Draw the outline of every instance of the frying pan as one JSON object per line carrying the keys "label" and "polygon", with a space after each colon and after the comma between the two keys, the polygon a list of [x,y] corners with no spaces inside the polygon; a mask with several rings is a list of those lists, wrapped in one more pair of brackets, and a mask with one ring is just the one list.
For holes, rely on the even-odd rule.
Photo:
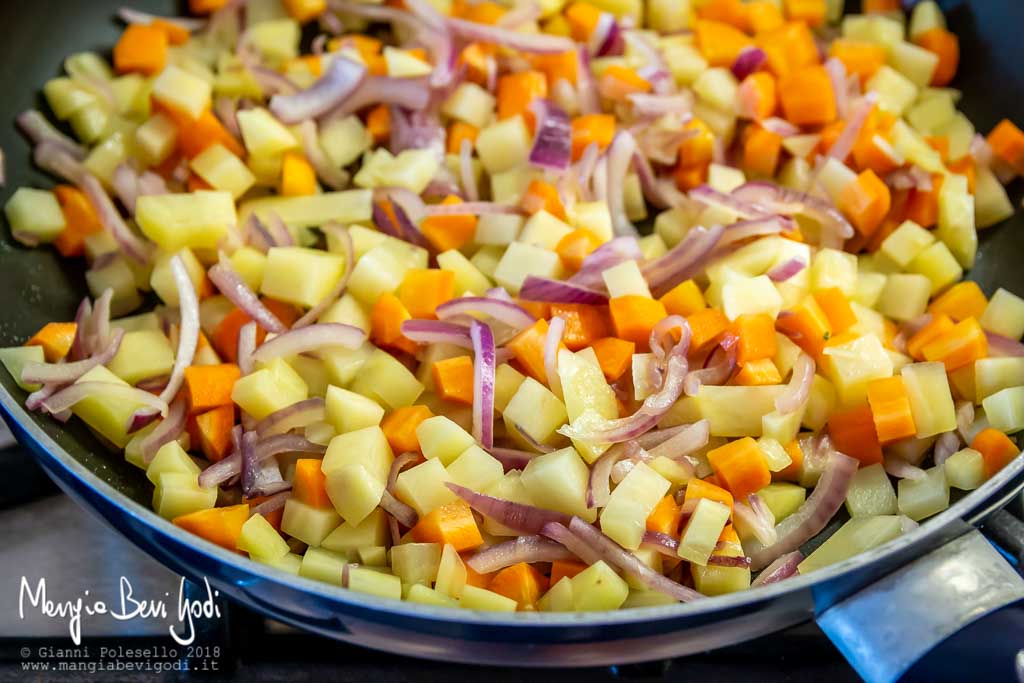
{"label": "frying pan", "polygon": [[[932,678],[1012,677],[1013,657],[1024,642],[1024,618],[1017,604],[1024,596],[1024,582],[975,528],[1011,500],[1024,488],[1024,458],[1017,459],[991,480],[915,530],[883,546],[823,570],[755,590],[685,604],[603,613],[520,613],[505,615],[452,610],[379,599],[281,573],[229,552],[178,529],[150,511],[151,487],[141,472],[105,450],[77,420],[65,426],[22,409],[25,396],[6,373],[0,372],[0,407],[16,435],[63,490],[169,568],[196,581],[204,577],[229,598],[270,617],[322,635],[401,654],[458,662],[534,666],[593,666],[674,657],[743,641],[814,618],[867,680],[891,681],[906,673]],[[4,95],[1,120],[8,122],[31,105],[46,110],[37,93],[43,81],[57,74],[64,55],[81,50],[107,51],[120,31],[111,18],[121,0],[0,2],[0,82]],[[943,3],[962,47],[961,72],[955,85],[964,91],[963,109],[980,130],[987,131],[1004,115],[1017,116],[1024,91],[1019,65],[1024,63],[1024,3],[983,1]],[[71,318],[86,289],[81,264],[61,261],[51,249],[28,250],[13,242],[6,227],[0,237],[0,289],[7,300],[0,322],[0,345],[17,345],[47,321]],[[990,294],[998,286],[1024,293],[1024,215],[985,232],[972,276]],[[53,182],[32,167],[27,146],[7,124],[0,126],[0,144],[7,153],[10,180],[3,200],[19,185],[49,187]],[[133,0],[137,8],[169,15],[179,11],[169,0]],[[949,638],[969,625],[986,635],[967,644]],[[955,658],[942,657],[938,675],[927,672],[945,649],[937,645],[957,641]],[[812,545],[839,526],[835,521]]]}

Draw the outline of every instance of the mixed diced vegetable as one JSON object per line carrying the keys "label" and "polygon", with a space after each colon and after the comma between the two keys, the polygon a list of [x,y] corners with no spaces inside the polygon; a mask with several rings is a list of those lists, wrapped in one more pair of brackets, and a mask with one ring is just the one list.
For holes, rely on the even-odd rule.
{"label": "mixed diced vegetable", "polygon": [[[865,0],[864,14],[844,16],[833,0],[401,0],[380,4],[341,0],[190,0],[195,18],[159,18],[126,9],[112,64],[93,53],[73,54],[43,90],[51,112],[72,137],[34,110],[18,117],[39,166],[62,181],[54,190],[20,188],[4,207],[14,239],[87,261],[89,293],[72,321],[48,323],[22,346],[0,350],[0,360],[27,396],[26,406],[63,422],[75,416],[152,481],[155,512],[199,537],[279,570],[383,597],[479,610],[604,610],[695,600],[806,574],[887,542],[950,506],[951,490],[976,490],[1019,454],[1011,436],[1024,427],[1024,299],[1000,288],[989,297],[964,274],[974,265],[980,232],[1014,213],[1003,186],[1024,171],[1024,133],[1006,119],[984,138],[957,108],[958,41],[931,0],[904,14],[895,0]],[[848,521],[806,558],[800,549],[838,515]]]}

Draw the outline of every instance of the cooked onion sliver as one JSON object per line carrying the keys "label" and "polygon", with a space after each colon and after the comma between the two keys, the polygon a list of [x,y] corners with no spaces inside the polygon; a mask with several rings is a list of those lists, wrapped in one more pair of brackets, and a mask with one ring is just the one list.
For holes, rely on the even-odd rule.
{"label": "cooked onion sliver", "polygon": [[170,267],[178,294],[181,322],[178,333],[179,337],[175,360],[168,383],[159,396],[164,401],[169,401],[176,395],[184,380],[185,369],[191,365],[198,345],[200,326],[198,297],[186,267],[180,255],[176,255],[170,259]]}
{"label": "cooked onion sliver", "polygon": [[567,281],[553,280],[532,275],[528,275],[521,288],[519,294],[520,298],[527,301],[535,301],[557,303],[601,305],[607,303],[609,297],[602,292],[571,283]]}
{"label": "cooked onion sliver", "polygon": [[250,517],[257,514],[266,516],[284,507],[286,503],[291,496],[291,490],[278,492],[270,496],[265,500],[250,509]]}
{"label": "cooked onion sliver", "polygon": [[816,369],[816,364],[812,357],[805,353],[801,352],[793,366],[792,377],[784,392],[775,398],[775,407],[778,412],[784,415],[794,412],[804,406],[808,401]]}
{"label": "cooked onion sliver", "polygon": [[479,41],[496,44],[508,49],[537,54],[554,54],[566,52],[576,49],[576,45],[572,40],[559,36],[530,33],[524,33],[503,28],[456,18],[447,18],[446,22],[454,34],[469,41]]}
{"label": "cooked onion sliver", "polygon": [[474,320],[470,329],[470,335],[475,356],[474,367],[473,398],[473,435],[487,450],[493,446],[493,428],[496,359],[495,354],[495,346],[493,334],[488,326]]}
{"label": "cooked onion sliver", "polygon": [[519,563],[552,562],[559,560],[570,560],[577,557],[560,543],[535,535],[528,535],[494,545],[475,554],[466,560],[466,564],[477,573],[488,574]]}
{"label": "cooked onion sliver", "polygon": [[278,357],[287,357],[333,347],[343,347],[349,349],[359,348],[367,339],[366,332],[357,327],[339,323],[319,323],[285,332],[266,341],[252,354],[253,362],[265,362]]}
{"label": "cooked onion sliver", "polygon": [[462,297],[448,301],[436,307],[436,316],[443,321],[461,315],[484,314],[518,330],[527,328],[534,324],[535,318],[523,308],[513,303],[497,299],[482,297]]}
{"label": "cooked onion sliver", "polygon": [[383,509],[401,524],[409,528],[415,526],[418,520],[418,515],[414,509],[399,500],[388,490],[384,490],[381,497],[380,506]]}
{"label": "cooked onion sliver", "polygon": [[294,429],[305,427],[315,422],[322,421],[325,416],[325,403],[323,398],[314,397],[299,402],[278,410],[272,413],[256,423],[254,430],[260,438],[289,432]]}
{"label": "cooked onion sliver", "polygon": [[422,344],[447,343],[471,350],[473,346],[468,328],[462,325],[441,321],[412,319],[404,321],[401,326],[402,335],[413,341]]}
{"label": "cooked onion sliver", "polygon": [[254,364],[252,359],[252,355],[255,351],[257,343],[258,326],[254,321],[250,321],[240,328],[237,346],[237,356],[239,368],[243,374],[250,374],[253,370]]}
{"label": "cooked onion sliver", "polygon": [[68,384],[75,381],[94,368],[100,365],[106,365],[117,354],[125,331],[117,327],[103,351],[89,358],[69,363],[26,362],[22,369],[21,382],[32,384],[40,384],[55,383]]}
{"label": "cooked onion sliver", "polygon": [[563,513],[544,509],[533,506],[500,499],[475,492],[469,489],[447,481],[446,486],[460,498],[467,502],[477,512],[519,533],[528,534],[540,533],[545,524],[554,522],[565,525],[569,523],[570,516]]}
{"label": "cooked onion sliver", "polygon": [[766,585],[778,582],[796,575],[798,566],[804,560],[804,555],[799,551],[794,551],[778,558],[761,571],[757,578],[751,583],[751,587]]}
{"label": "cooked onion sliver", "polygon": [[[283,434],[269,437],[257,442],[254,446],[253,456],[257,463],[281,453],[306,453],[316,455],[323,455],[327,447],[312,443],[303,437],[295,434]],[[199,485],[205,488],[209,488],[220,485],[241,474],[242,470],[242,456],[239,448],[234,453],[211,465],[201,472],[199,476]],[[241,427],[236,425],[236,430],[240,431]]]}
{"label": "cooked onion sliver", "polygon": [[185,429],[188,412],[187,398],[180,396],[171,403],[167,416],[149,434],[144,437],[139,445],[142,458],[144,463],[148,464],[163,445],[178,438]]}
{"label": "cooked onion sliver", "polygon": [[43,114],[36,110],[26,110],[17,117],[17,124],[33,144],[38,145],[47,142],[60,148],[74,159],[79,161],[84,160],[88,153],[85,149],[74,140],[55,128]]}
{"label": "cooked onion sliver", "polygon": [[536,118],[536,132],[532,148],[529,155],[529,161],[536,166],[555,171],[565,171],[571,162],[571,138],[572,134],[569,116],[561,107],[545,99],[535,99],[531,106]]}
{"label": "cooked onion sliver", "polygon": [[566,525],[558,522],[549,522],[542,527],[541,534],[555,541],[560,544],[585,563],[591,565],[602,560],[602,556],[593,548],[568,529]]}
{"label": "cooked onion sliver", "polygon": [[774,282],[785,282],[805,269],[807,265],[805,261],[798,257],[794,257],[771,269],[767,274],[770,279]]}
{"label": "cooked onion sliver", "polygon": [[645,263],[642,267],[642,272],[654,296],[662,296],[678,284],[702,272],[711,262],[709,257],[725,233],[725,228],[717,225],[709,229],[698,227],[691,229],[682,240],[666,254],[653,261]]}
{"label": "cooked onion sliver", "polygon": [[366,68],[361,64],[341,56],[336,56],[331,61],[326,73],[308,89],[293,95],[276,95],[270,99],[270,109],[281,122],[290,125],[321,116],[339,105],[358,88],[366,74]]}
{"label": "cooked onion sliver", "polygon": [[222,257],[219,263],[211,267],[208,272],[209,278],[221,293],[248,315],[267,332],[278,333],[284,332],[286,328],[273,312],[264,305],[236,271],[232,267],[226,258]]}

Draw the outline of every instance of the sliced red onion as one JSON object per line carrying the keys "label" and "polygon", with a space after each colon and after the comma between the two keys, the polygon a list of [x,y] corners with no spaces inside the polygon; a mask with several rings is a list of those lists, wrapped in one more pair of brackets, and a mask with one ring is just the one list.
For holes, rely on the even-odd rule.
{"label": "sliced red onion", "polygon": [[389,108],[391,125],[389,148],[392,154],[396,155],[408,149],[415,149],[432,150],[440,160],[445,156],[445,131],[439,120],[438,116],[428,111],[408,111],[400,107],[393,106]]}
{"label": "sliced red onion", "polygon": [[621,56],[625,49],[625,43],[620,25],[613,14],[609,12],[601,12],[596,25],[589,39],[589,46],[591,53],[596,57]]}
{"label": "sliced red onion", "polygon": [[737,501],[734,505],[734,514],[736,523],[745,526],[751,531],[758,542],[766,546],[770,546],[778,540],[775,524],[774,514],[757,494],[750,494],[747,498],[747,502]]}
{"label": "sliced red onion", "polygon": [[416,39],[430,51],[434,64],[434,69],[429,83],[434,87],[441,88],[451,84],[458,56],[450,29],[446,23],[446,19],[431,3],[424,0],[410,0],[406,4],[412,15],[420,22],[414,30]]}
{"label": "sliced red onion", "polygon": [[608,187],[607,203],[612,218],[613,226],[616,235],[633,235],[637,234],[635,226],[630,222],[625,210],[624,191],[626,177],[631,167],[634,154],[636,150],[636,141],[628,131],[620,130],[616,135],[606,153],[607,165]]}
{"label": "sliced red onion", "polygon": [[89,358],[73,362],[63,363],[26,362],[22,369],[21,382],[35,384],[47,384],[51,383],[70,384],[94,368],[100,365],[106,365],[117,354],[124,334],[122,329],[116,328],[107,343],[107,348]]}
{"label": "sliced red onion", "polygon": [[179,298],[179,308],[181,319],[178,342],[174,364],[167,384],[159,397],[164,401],[170,401],[176,395],[184,380],[185,369],[192,364],[198,344],[200,327],[198,297],[188,272],[180,255],[174,255],[169,263]]}
{"label": "sliced red onion", "polygon": [[632,236],[624,236],[614,238],[603,244],[584,258],[579,271],[567,281],[576,285],[590,289],[601,291],[606,290],[602,275],[605,270],[626,261],[633,260],[641,260],[643,256],[636,238]]}
{"label": "sliced red onion", "polygon": [[709,422],[704,418],[694,423],[686,425],[682,425],[680,431],[658,444],[647,449],[647,453],[650,459],[655,459],[659,457],[665,457],[685,466],[690,464],[686,457],[707,445],[710,435],[710,429]]}
{"label": "sliced red onion", "polygon": [[834,247],[841,247],[843,242],[854,235],[853,227],[832,204],[820,198],[766,181],[752,181],[746,183],[733,191],[732,195],[744,201],[749,202],[768,214],[780,214],[788,216],[805,215],[819,222],[822,228],[821,246]]}
{"label": "sliced red onion", "polygon": [[294,95],[276,95],[271,98],[269,106],[272,113],[285,124],[290,125],[321,116],[339,105],[358,88],[366,74],[366,69],[363,65],[336,54],[331,60],[326,73],[309,88]]}
{"label": "sliced red onion", "polygon": [[973,441],[969,437],[970,431],[975,419],[975,411],[974,404],[970,401],[962,401],[957,403],[956,408],[957,430],[961,438],[966,443]]}
{"label": "sliced red onion", "polygon": [[412,528],[418,521],[418,516],[415,510],[398,500],[394,495],[394,491],[398,476],[405,467],[421,460],[419,453],[407,452],[395,458],[390,467],[385,489],[381,500],[380,505],[389,515],[389,528],[393,544],[400,543],[401,533],[399,527],[399,521],[408,528]]}
{"label": "sliced red onion", "polygon": [[384,490],[379,505],[398,522],[409,528],[414,527],[418,520],[418,515],[414,509],[399,500],[390,492],[386,490]]}
{"label": "sliced red onion", "polygon": [[911,464],[900,458],[891,456],[885,458],[883,462],[883,466],[886,472],[892,476],[899,479],[919,480],[926,477],[927,473],[921,468]]}
{"label": "sliced red onion", "polygon": [[996,357],[1019,356],[1024,356],[1024,345],[1017,341],[993,332],[985,331],[990,355]]}
{"label": "sliced red onion", "polygon": [[[303,437],[295,434],[283,434],[269,437],[255,443],[252,455],[253,459],[258,463],[282,453],[298,453],[318,455],[323,455],[326,451],[326,447],[321,445],[312,443]],[[199,485],[205,488],[219,486],[242,473],[242,457],[240,447],[234,453],[211,465],[201,472],[199,476]],[[236,433],[241,432],[241,427],[236,424]],[[239,437],[239,446],[241,446],[241,437]]]}
{"label": "sliced red onion", "polygon": [[287,433],[295,429],[305,427],[312,423],[324,420],[325,412],[325,403],[323,398],[314,397],[299,402],[278,410],[265,417],[257,422],[254,429],[258,437],[263,438],[270,436]]}
{"label": "sliced red onion", "polygon": [[554,448],[538,441],[533,437],[517,423],[512,423],[510,429],[518,434],[526,443],[534,451],[539,454],[554,452]]}
{"label": "sliced red onion", "polygon": [[169,190],[165,180],[157,174],[147,170],[139,176],[138,181],[139,196],[151,196],[168,194]]}
{"label": "sliced red onion", "polygon": [[944,464],[947,459],[960,449],[960,438],[958,432],[954,431],[946,432],[940,435],[937,440],[934,447],[934,461],[937,466]]}
{"label": "sliced red onion", "polygon": [[492,456],[502,464],[504,472],[508,472],[514,470],[523,470],[533,458],[539,454],[515,449],[493,447],[488,451]]}
{"label": "sliced red onion", "polygon": [[752,237],[758,237],[777,234],[793,229],[793,220],[785,216],[770,216],[770,217],[741,221],[725,227],[725,231],[717,246],[719,252],[731,246],[744,241]]}
{"label": "sliced red onion", "polygon": [[987,168],[991,166],[993,159],[993,152],[985,137],[976,133],[972,139],[969,148],[969,153],[978,166]]}
{"label": "sliced red onion", "polygon": [[527,301],[537,301],[557,303],[599,305],[607,304],[608,296],[601,292],[566,281],[553,280],[536,276],[528,275],[519,292],[520,298]]}
{"label": "sliced red onion", "polygon": [[118,9],[118,15],[121,20],[129,24],[139,24],[148,25],[159,19],[160,20],[191,32],[203,28],[206,24],[205,20],[182,17],[169,17],[159,16],[137,10],[130,7],[122,7]]}
{"label": "sliced red onion", "polygon": [[111,184],[117,197],[128,212],[129,215],[134,215],[136,201],[139,195],[138,179],[138,175],[128,162],[120,163],[114,170],[111,179]]}
{"label": "sliced red onion", "polygon": [[500,45],[505,48],[533,54],[553,54],[565,52],[575,49],[575,44],[570,39],[559,36],[539,33],[535,34],[515,31],[495,26],[478,23],[456,18],[447,18],[446,23],[455,35],[470,41],[479,41]]}
{"label": "sliced red onion", "polygon": [[465,561],[468,566],[479,574],[488,574],[519,563],[551,562],[574,559],[576,556],[561,544],[537,535],[521,536],[521,537],[495,545],[476,553]]}
{"label": "sliced red onion", "polygon": [[751,561],[749,557],[717,554],[712,554],[708,560],[707,565],[712,566],[736,568],[749,568]]}
{"label": "sliced red onion", "polygon": [[473,432],[474,438],[482,444],[485,449],[493,448],[493,431],[495,374],[496,366],[494,337],[489,326],[474,320],[470,328],[470,334],[475,356],[474,369]]}
{"label": "sliced red onion", "polygon": [[131,386],[109,382],[87,381],[73,384],[56,392],[51,396],[42,400],[41,407],[47,412],[53,414],[60,413],[70,409],[80,401],[90,397],[97,396],[123,403],[140,403],[166,416],[168,409],[167,403],[158,397]]}
{"label": "sliced red onion", "polygon": [[736,357],[736,336],[728,335],[716,349],[708,356],[702,369],[689,372],[684,383],[684,393],[688,396],[696,396],[703,385],[722,385],[731,378],[737,364]]}
{"label": "sliced red onion", "polygon": [[836,451],[831,451],[823,473],[812,493],[796,512],[785,518],[776,528],[778,539],[774,544],[766,546],[753,539],[745,549],[751,558],[751,569],[755,571],[762,569],[779,557],[795,550],[821,531],[844,503],[851,481],[859,466],[859,461]]}
{"label": "sliced red onion", "polygon": [[661,592],[680,601],[685,602],[704,597],[696,591],[672,580],[653,570],[634,555],[620,546],[594,527],[577,517],[573,517],[569,525],[569,530],[596,550],[603,560],[653,590]]}
{"label": "sliced red onion", "polygon": [[694,102],[692,94],[687,92],[667,94],[633,93],[627,95],[627,99],[632,105],[634,114],[639,118],[657,118],[669,114],[675,114],[682,115],[691,112]]}
{"label": "sliced red onion", "polygon": [[591,565],[602,560],[602,556],[589,544],[581,539],[567,528],[568,520],[565,524],[557,522],[549,522],[542,527],[541,534],[559,543],[586,564]]}
{"label": "sliced red onion", "polygon": [[560,316],[555,316],[550,319],[544,345],[544,363],[547,382],[552,392],[560,398],[562,397],[561,382],[557,370],[557,355],[564,333],[566,324],[565,319]]}
{"label": "sliced red onion", "polygon": [[642,539],[641,548],[650,549],[655,551],[664,556],[676,559],[679,559],[678,552],[678,540],[666,534],[659,532],[646,531]]}
{"label": "sliced red onion", "polygon": [[648,159],[638,150],[633,156],[633,167],[637,174],[645,199],[657,208],[664,209],[673,207],[678,205],[674,196],[665,191],[665,185],[659,182]]}
{"label": "sliced red onion", "polygon": [[291,488],[291,484],[283,480],[278,463],[272,458],[258,458],[255,446],[257,438],[253,432],[247,432],[242,435],[241,444],[242,468],[241,486],[244,496],[251,497],[269,495]]}
{"label": "sliced red onion", "polygon": [[[433,248],[414,224],[426,215],[426,207],[419,196],[404,188],[379,188],[374,192],[373,213],[373,220],[378,229],[395,237],[423,247],[430,252]],[[380,201],[390,201],[392,212],[387,212]]]}
{"label": "sliced red onion", "polygon": [[785,138],[800,134],[800,129],[787,121],[777,117],[770,117],[760,121],[759,125],[766,130],[772,132]]}
{"label": "sliced red onion", "polygon": [[534,317],[524,309],[516,304],[496,299],[481,297],[462,297],[440,304],[436,309],[436,314],[439,319],[444,320],[463,315],[484,314],[516,329],[524,329],[533,325],[535,321]]}
{"label": "sliced red onion", "polygon": [[248,375],[253,371],[254,367],[252,356],[256,348],[258,327],[254,321],[250,321],[240,328],[237,346],[237,357],[239,367],[243,375]]}
{"label": "sliced red onion", "polygon": [[95,302],[93,309],[88,319],[86,337],[85,335],[86,353],[95,354],[106,344],[110,333],[110,314],[113,292],[112,288],[107,288]]}
{"label": "sliced red onion", "polygon": [[846,122],[842,132],[830,149],[827,156],[841,161],[845,160],[852,150],[874,106],[877,99],[876,93],[872,92],[863,97]]}
{"label": "sliced red onion", "polygon": [[600,508],[606,506],[610,495],[610,480],[612,469],[619,460],[630,455],[632,450],[640,450],[635,441],[631,441],[624,444],[616,444],[604,452],[592,465],[588,481],[586,501],[588,509]]}
{"label": "sliced red onion", "polygon": [[447,487],[479,513],[513,530],[523,534],[539,534],[545,525],[552,522],[565,525],[569,523],[570,516],[563,513],[496,498],[475,492],[469,489],[450,482],[445,482]]}
{"label": "sliced red onion", "polygon": [[778,412],[784,415],[791,413],[803,407],[809,399],[812,382],[815,375],[816,367],[815,361],[808,354],[801,352],[795,361],[792,371],[792,377],[784,392],[775,398],[775,407]]}
{"label": "sliced red onion", "polygon": [[55,145],[69,155],[72,159],[80,161],[84,160],[88,153],[85,149],[74,140],[63,133],[51,124],[47,118],[39,111],[30,109],[23,112],[17,117],[17,124],[22,131],[34,145],[39,145],[45,142]]}
{"label": "sliced red onion", "polygon": [[849,100],[847,86],[847,77],[845,65],[838,59],[833,57],[826,60],[824,64],[824,68],[828,75],[831,83],[838,117],[842,120],[846,120],[849,115]]}
{"label": "sliced red onion", "polygon": [[235,100],[227,96],[220,96],[216,98],[213,106],[213,110],[219,120],[233,137],[237,139],[241,139],[241,131],[237,119],[237,104]]}
{"label": "sliced red onion", "polygon": [[265,341],[252,355],[253,362],[265,362],[278,357],[288,357],[332,347],[343,347],[349,349],[359,348],[367,339],[366,332],[357,327],[339,323],[319,323],[285,332]]}
{"label": "sliced red onion", "polygon": [[536,99],[530,106],[536,117],[536,133],[528,161],[536,166],[554,171],[565,171],[571,162],[571,130],[569,116],[561,107],[546,99]]}
{"label": "sliced red onion", "polygon": [[219,263],[211,267],[208,272],[209,279],[218,289],[225,296],[248,315],[267,332],[280,333],[287,329],[277,316],[266,307],[233,268],[228,260],[222,256]]}
{"label": "sliced red onion", "polygon": [[797,550],[778,557],[766,567],[751,584],[751,587],[766,585],[778,582],[796,575],[799,564],[803,561],[804,556],[801,552]]}
{"label": "sliced red onion", "polygon": [[68,356],[70,360],[79,360],[89,356],[95,346],[89,335],[91,325],[92,309],[92,304],[88,297],[84,297],[77,308],[74,321],[76,325],[76,333]]}
{"label": "sliced red onion", "polygon": [[587,146],[574,167],[575,180],[571,173],[563,178],[569,180],[574,193],[579,193],[581,200],[588,201],[593,198],[591,190],[593,183],[593,176],[600,153],[597,143],[592,143]]}
{"label": "sliced red onion", "polygon": [[412,319],[404,321],[401,326],[402,335],[420,344],[446,343],[469,349],[473,348],[472,341],[467,327],[458,324],[441,321]]}
{"label": "sliced red onion", "polygon": [[180,396],[171,403],[166,417],[155,427],[153,431],[143,438],[139,445],[144,464],[148,464],[163,445],[177,439],[185,429],[188,412],[187,398]]}
{"label": "sliced red onion", "polygon": [[250,509],[250,517],[256,515],[260,515],[265,517],[283,508],[292,495],[290,489],[273,494],[265,500]]}
{"label": "sliced red onion", "polygon": [[681,241],[666,254],[653,261],[645,263],[642,267],[642,272],[649,285],[654,296],[662,296],[678,284],[699,274],[711,263],[708,258],[724,235],[726,229],[717,225],[710,228],[698,227],[691,229]]}
{"label": "sliced red onion", "polygon": [[774,282],[785,282],[802,271],[807,265],[805,261],[799,257],[794,257],[775,267],[768,271],[767,276]]}
{"label": "sliced red onion", "polygon": [[761,68],[767,61],[767,54],[760,47],[747,47],[742,49],[731,67],[732,74],[740,81]]}
{"label": "sliced red onion", "polygon": [[77,158],[59,143],[51,140],[44,140],[36,145],[33,151],[33,161],[41,169],[53,175],[80,186],[87,171]]}
{"label": "sliced red onion", "polygon": [[479,200],[479,193],[472,161],[473,144],[468,138],[464,138],[460,144],[459,163],[460,161],[460,182],[468,202],[474,202]]}
{"label": "sliced red onion", "polygon": [[601,111],[597,88],[591,68],[590,58],[586,47],[581,46],[577,48],[578,63],[577,68],[577,86],[580,114],[593,114]]}
{"label": "sliced red onion", "polygon": [[315,321],[335,302],[343,295],[347,287],[355,265],[355,256],[354,245],[349,231],[343,226],[332,221],[321,227],[324,232],[335,237],[341,244],[343,249],[345,262],[345,271],[331,292],[315,306],[302,316],[293,324],[292,329],[297,329],[307,326]]}
{"label": "sliced red onion", "polygon": [[347,116],[371,104],[386,104],[398,106],[411,110],[420,110],[427,106],[431,95],[429,84],[426,78],[393,78],[382,76],[366,76],[360,86],[331,111],[328,117],[332,119]]}
{"label": "sliced red onion", "polygon": [[322,148],[319,141],[317,125],[314,120],[305,120],[298,126],[305,156],[315,171],[318,178],[329,188],[335,190],[341,190],[348,186],[350,178],[346,171],[333,165],[327,157]]}

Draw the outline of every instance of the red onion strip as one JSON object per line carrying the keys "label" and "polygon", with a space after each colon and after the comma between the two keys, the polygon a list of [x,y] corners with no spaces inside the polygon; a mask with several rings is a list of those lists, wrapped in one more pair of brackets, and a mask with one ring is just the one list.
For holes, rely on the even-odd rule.
{"label": "red onion strip", "polygon": [[403,322],[401,326],[402,335],[420,344],[447,343],[471,350],[473,346],[468,329],[464,326],[453,323],[441,321],[411,319]]}
{"label": "red onion strip", "polygon": [[257,339],[258,327],[255,321],[251,321],[240,327],[237,349],[237,357],[239,367],[243,375],[248,375],[253,371],[254,367],[252,356],[255,351],[257,343]]}
{"label": "red onion strip", "polygon": [[287,329],[274,313],[261,303],[257,296],[233,268],[228,260],[222,256],[219,263],[211,267],[208,272],[209,278],[218,289],[224,295],[247,314],[267,332],[282,333]]}
{"label": "red onion strip", "polygon": [[359,87],[366,74],[366,69],[363,65],[340,56],[334,56],[326,72],[311,88],[293,95],[276,95],[271,98],[269,108],[282,123],[290,125],[321,116],[340,104]]}
{"label": "red onion strip", "polygon": [[100,365],[106,365],[117,354],[124,334],[124,330],[116,328],[107,344],[107,348],[101,352],[82,360],[66,363],[26,362],[22,369],[21,381],[30,384],[47,384],[52,383],[69,384],[75,381],[94,368]]}
{"label": "red onion strip", "polygon": [[485,314],[510,326],[517,329],[524,329],[534,324],[535,318],[523,308],[513,303],[491,298],[481,297],[462,297],[448,301],[436,307],[436,314],[439,319],[444,320],[460,315],[478,313]]}
{"label": "red onion strip", "polygon": [[185,369],[191,365],[194,358],[198,343],[200,327],[198,297],[188,272],[180,255],[176,255],[170,259],[170,267],[177,290],[181,320],[177,350],[170,378],[160,397],[165,402],[169,401],[176,395],[184,380]]}
{"label": "red onion strip", "polygon": [[513,530],[523,534],[539,534],[545,525],[552,522],[567,525],[570,519],[569,515],[528,505],[500,499],[475,492],[469,489],[450,482],[446,482],[447,487],[479,513]]}
{"label": "red onion strip", "polygon": [[260,438],[287,433],[294,429],[305,427],[313,423],[323,420],[325,415],[325,403],[323,398],[314,397],[299,402],[278,410],[265,417],[256,423],[254,430]]}
{"label": "red onion strip", "polygon": [[182,396],[177,398],[171,403],[167,416],[147,435],[143,438],[139,445],[143,460],[147,465],[163,445],[177,439],[185,429],[188,412],[187,398]]}
{"label": "red onion strip", "polygon": [[124,403],[138,403],[150,408],[165,416],[168,411],[167,403],[161,399],[149,393],[131,386],[109,382],[93,381],[87,381],[73,384],[57,392],[42,401],[41,405],[43,409],[52,414],[60,413],[70,409],[80,401],[93,396],[100,396]]}
{"label": "red onion strip", "polygon": [[775,398],[775,407],[778,412],[784,415],[791,413],[806,405],[809,398],[812,382],[815,375],[816,367],[815,361],[807,354],[801,352],[793,366],[792,377],[784,392]]}
{"label": "red onion strip", "polygon": [[549,522],[542,527],[541,534],[559,543],[586,564],[591,565],[602,560],[602,556],[590,545],[568,529],[566,525],[558,522]]}
{"label": "red onion strip", "polygon": [[252,355],[253,362],[265,362],[278,357],[286,357],[315,351],[328,347],[342,347],[350,349],[357,349],[367,340],[366,332],[357,327],[339,323],[319,323],[285,332],[265,341]]}
{"label": "red onion strip", "polygon": [[757,578],[751,583],[751,587],[766,585],[778,582],[796,575],[798,566],[803,561],[804,557],[800,551],[794,551],[779,557],[761,571]]}
{"label": "red onion strip", "polygon": [[549,562],[575,559],[575,555],[561,544],[536,535],[522,537],[495,545],[476,553],[466,560],[466,564],[477,573],[488,574],[519,563]]}
{"label": "red onion strip", "polygon": [[494,338],[490,328],[486,325],[474,320],[470,329],[470,335],[475,355],[474,370],[473,436],[487,449],[493,448],[493,427],[496,360]]}

